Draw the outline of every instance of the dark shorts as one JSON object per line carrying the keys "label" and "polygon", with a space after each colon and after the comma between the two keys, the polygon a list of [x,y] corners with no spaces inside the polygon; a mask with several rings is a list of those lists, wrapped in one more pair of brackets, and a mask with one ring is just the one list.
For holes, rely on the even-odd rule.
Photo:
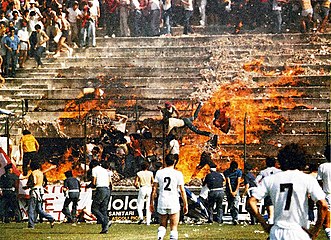
{"label": "dark shorts", "polygon": [[273,204],[271,200],[270,196],[268,196],[264,198],[264,206],[272,206]]}
{"label": "dark shorts", "polygon": [[61,37],[66,38],[68,38],[69,35],[69,31],[67,30],[62,30],[62,34]]}

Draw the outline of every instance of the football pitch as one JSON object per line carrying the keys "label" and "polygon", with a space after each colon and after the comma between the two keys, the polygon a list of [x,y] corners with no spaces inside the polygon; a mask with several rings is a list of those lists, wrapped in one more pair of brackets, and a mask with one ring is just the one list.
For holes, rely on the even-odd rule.
{"label": "football pitch", "polygon": [[[101,239],[124,240],[141,240],[156,239],[158,225],[154,224],[149,226],[134,224],[126,224],[114,223],[109,230],[109,234],[98,234],[101,230],[101,226],[97,224],[81,223],[75,225],[60,223],[55,224],[55,227],[51,229],[49,223],[42,223],[36,224],[35,229],[27,229],[27,223],[12,223],[6,224],[0,223],[0,239],[9,239],[18,240],[22,239],[29,240],[45,240],[52,239],[56,240],[69,239],[76,239],[80,240],[87,239]],[[180,224],[179,229],[179,239],[193,239],[202,240],[209,239],[234,240],[238,239],[245,240],[266,240],[268,235],[262,231],[261,225],[252,225],[240,224],[236,226],[228,224],[224,224],[220,225],[215,223],[213,224],[204,224],[200,225],[190,224]],[[327,240],[323,229],[321,231],[318,240]],[[169,239],[169,229],[167,229],[167,233],[165,239]]]}

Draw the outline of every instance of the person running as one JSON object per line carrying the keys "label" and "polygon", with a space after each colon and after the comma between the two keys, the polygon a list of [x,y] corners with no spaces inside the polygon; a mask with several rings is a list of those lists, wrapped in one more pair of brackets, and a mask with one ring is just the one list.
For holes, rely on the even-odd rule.
{"label": "person running", "polygon": [[166,233],[167,223],[170,219],[170,239],[178,239],[178,226],[180,214],[180,210],[179,191],[182,198],[183,206],[183,213],[186,214],[188,213],[188,204],[186,194],[184,187],[184,181],[183,174],[179,171],[174,169],[174,159],[167,154],[165,161],[166,167],[158,171],[157,172],[154,181],[152,195],[150,202],[150,208],[151,212],[154,212],[154,201],[156,197],[158,190],[158,196],[157,211],[160,216],[160,225],[158,229],[157,238],[159,240],[163,240]]}
{"label": "person running", "polygon": [[[300,239],[302,240],[315,239],[319,233],[326,216],[328,207],[325,198],[325,194],[319,185],[316,179],[310,175],[304,173],[300,170],[305,166],[306,153],[299,144],[290,143],[278,152],[278,159],[282,172],[270,176],[263,179],[261,183],[252,192],[252,196],[248,201],[249,210],[261,224],[263,228],[270,236],[270,240],[293,239]],[[275,208],[273,225],[268,224],[267,222],[259,212],[257,205],[258,201],[269,195],[270,196]],[[316,223],[312,228],[308,229],[309,225],[308,218],[308,193],[311,197],[311,199],[315,201],[318,209],[318,215]]]}
{"label": "person running", "polygon": [[[63,207],[62,212],[65,216],[67,220],[67,223],[76,223],[77,218],[76,220],[77,207],[80,195],[80,183],[78,179],[74,177],[73,178],[73,174],[71,170],[65,172],[66,179],[64,181],[63,191],[65,196],[65,199]],[[72,209],[70,212],[69,208],[69,204],[72,203]]]}
{"label": "person running", "polygon": [[35,161],[33,161],[30,165],[32,172],[28,177],[28,181],[26,187],[23,188],[27,189],[30,188],[29,196],[30,194],[30,196],[28,204],[28,228],[34,229],[35,221],[36,212],[42,218],[46,218],[50,223],[51,228],[55,227],[54,226],[55,220],[50,214],[45,212],[42,208],[44,189],[43,190],[44,178],[44,172],[45,172],[53,168],[55,168],[55,166],[45,171],[41,171],[41,167],[39,162]]}

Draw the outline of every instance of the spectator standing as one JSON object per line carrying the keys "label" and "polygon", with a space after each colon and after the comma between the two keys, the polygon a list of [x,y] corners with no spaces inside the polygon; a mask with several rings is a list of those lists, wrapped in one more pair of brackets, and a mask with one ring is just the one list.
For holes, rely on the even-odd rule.
{"label": "spectator standing", "polygon": [[41,59],[42,55],[45,51],[46,49],[46,45],[49,40],[49,38],[47,34],[42,30],[40,25],[38,23],[35,27],[36,33],[36,43],[34,47],[35,51],[34,52],[34,57],[37,64],[37,68],[41,67],[43,65]]}
{"label": "spectator standing", "polygon": [[171,36],[171,21],[172,21],[171,17],[172,13],[172,9],[171,0],[163,0],[162,5],[162,11],[163,29],[162,34],[164,34],[166,36]]}
{"label": "spectator standing", "polygon": [[[74,177],[71,170],[65,172],[66,179],[64,181],[63,190],[65,198],[64,204],[63,207],[62,212],[65,216],[67,220],[67,223],[75,223],[76,221],[77,207],[80,195],[80,183],[78,179]],[[70,203],[72,203],[72,209],[70,212],[69,207]]]}
{"label": "spectator standing", "polygon": [[[210,167],[210,172],[205,178],[203,184],[203,186],[207,186],[209,190],[208,195],[208,208],[209,216],[208,223],[213,223],[214,219],[214,207],[215,207],[216,215],[216,219],[217,223],[223,223],[223,210],[222,206],[223,200],[225,193],[223,188],[223,184],[225,180],[225,178],[223,174],[216,171],[216,167],[212,167],[211,169]],[[216,208],[215,205],[216,203]]]}
{"label": "spectator standing", "polygon": [[18,37],[15,33],[15,29],[14,28],[10,28],[9,31],[10,31],[9,36],[6,37],[4,43],[4,45],[6,49],[6,59],[5,74],[10,77],[16,77],[16,70],[17,60],[20,48],[20,41]]}
{"label": "spectator standing", "polygon": [[18,192],[19,179],[18,176],[13,173],[12,168],[12,164],[10,163],[4,167],[5,171],[5,172],[0,178],[0,193],[4,215],[4,221],[5,223],[9,223],[10,212],[11,210],[14,214],[16,219],[16,222],[20,222],[21,220],[22,219],[17,196]]}
{"label": "spectator standing", "polygon": [[27,59],[29,48],[30,50],[29,33],[27,29],[27,23],[26,21],[22,21],[22,30],[21,28],[18,32],[18,36],[20,40],[20,47],[19,60],[19,64],[20,68],[24,68],[24,65]]}
{"label": "spectator standing", "polygon": [[179,171],[174,169],[174,161],[168,154],[165,159],[166,167],[158,171],[157,172],[154,181],[151,200],[150,203],[151,212],[154,212],[154,201],[156,197],[158,190],[159,195],[158,198],[157,211],[160,215],[160,226],[158,229],[157,240],[163,240],[166,233],[167,223],[170,219],[170,239],[178,239],[178,227],[180,212],[179,191],[182,198],[183,204],[183,213],[187,215],[188,209],[188,204],[185,190],[184,185],[184,181],[183,174]]}
{"label": "spectator standing", "polygon": [[39,143],[31,133],[29,130],[23,130],[23,135],[20,140],[19,146],[20,150],[20,158],[21,162],[23,159],[23,175],[26,176],[28,172],[28,167],[31,162],[36,161],[37,161],[36,156],[39,149]]}
{"label": "spectator standing", "polygon": [[130,35],[130,31],[128,23],[129,15],[130,4],[130,0],[120,0],[119,12],[120,16],[120,25],[119,23],[120,29],[120,33],[121,37],[129,37]]}
{"label": "spectator standing", "polygon": [[96,216],[99,222],[101,223],[102,227],[100,234],[104,234],[108,233],[108,230],[111,224],[111,221],[109,221],[108,212],[108,207],[110,199],[110,189],[111,179],[108,170],[99,165],[99,163],[94,160],[89,163],[93,166],[92,171],[92,183],[96,188],[96,189],[92,197],[92,204],[91,209],[92,213]]}
{"label": "spectator standing", "polygon": [[106,0],[104,4],[104,16],[106,27],[106,37],[115,37],[118,23],[118,20],[119,0]]}
{"label": "spectator standing", "polygon": [[161,8],[161,4],[159,0],[150,0],[150,31],[151,31],[150,35],[155,37],[156,36],[160,36],[160,24]]}
{"label": "spectator standing", "polygon": [[228,203],[228,207],[230,210],[233,224],[236,225],[240,222],[238,222],[239,208],[239,200],[240,198],[239,193],[239,189],[240,183],[242,176],[242,171],[238,168],[238,164],[236,161],[232,161],[229,168],[223,172],[226,179],[226,194]]}
{"label": "spectator standing", "polygon": [[30,188],[29,196],[30,194],[28,209],[28,228],[34,228],[35,222],[36,212],[42,218],[46,218],[50,223],[52,229],[54,227],[55,219],[49,214],[45,212],[42,208],[44,189],[43,190],[44,180],[44,174],[45,173],[40,170],[40,163],[36,161],[33,161],[30,166],[32,171],[32,172],[29,176],[26,188]]}
{"label": "spectator standing", "polygon": [[96,29],[98,25],[98,20],[100,16],[100,12],[99,1],[97,0],[90,0],[88,3],[89,8],[90,6],[90,16],[92,20],[90,26],[91,27],[90,31],[91,31],[90,33],[92,45],[92,47],[96,47]]}
{"label": "spectator standing", "polygon": [[152,185],[154,180],[153,176],[153,172],[152,172],[148,170],[149,166],[149,162],[143,162],[141,165],[141,171],[138,172],[135,179],[134,186],[139,190],[137,204],[137,209],[139,217],[140,220],[139,220],[138,224],[141,224],[143,221],[143,215],[144,203],[146,199],[146,225],[150,225],[151,220],[150,201],[151,194],[152,190]]}
{"label": "spectator standing", "polygon": [[[251,192],[257,185],[255,180],[256,180],[255,176],[254,175],[251,171],[252,170],[252,166],[249,164],[245,164],[244,181],[244,186],[245,186],[244,190],[241,195],[242,200],[245,196],[249,197],[251,196]],[[250,216],[250,225],[254,225],[256,224],[256,220],[254,216],[249,212]],[[246,202],[246,210],[247,208],[247,200]]]}
{"label": "spectator standing", "polygon": [[132,30],[131,32],[133,37],[137,37],[142,36],[142,11],[139,0],[131,0],[131,5],[132,9],[131,12]]}
{"label": "spectator standing", "polygon": [[68,9],[68,21],[70,25],[70,33],[68,37],[68,42],[69,46],[78,47],[79,43],[79,32],[78,21],[80,21],[82,14],[78,7],[78,1],[74,1],[73,6],[69,8]]}
{"label": "spectator standing", "polygon": [[95,39],[95,35],[94,36],[92,35],[96,33],[95,32],[95,25],[94,21],[91,17],[90,9],[86,4],[83,9],[82,17],[81,36],[81,42],[80,46],[83,47],[89,47],[93,45],[93,38]]}
{"label": "spectator standing", "polygon": [[[261,171],[260,172],[257,176],[255,181],[256,181],[257,184],[261,184],[261,183],[264,178],[282,171],[280,169],[276,167],[276,159],[272,157],[267,157],[265,161],[266,161],[266,166],[267,168]],[[273,224],[274,220],[274,209],[273,204],[269,195],[264,198],[264,205],[267,211],[268,215],[268,222],[269,224]]]}
{"label": "spectator standing", "polygon": [[183,4],[184,12],[184,18],[183,22],[184,26],[183,34],[185,35],[189,34],[193,34],[194,33],[192,28],[191,25],[191,18],[193,15],[193,1],[191,0],[181,0],[182,6]]}
{"label": "spectator standing", "polygon": [[326,218],[324,222],[324,228],[326,235],[330,240],[331,238],[331,228],[330,224],[331,206],[331,174],[330,145],[327,145],[324,154],[325,157],[328,162],[324,163],[319,166],[318,171],[317,179],[322,186],[324,191],[326,195],[326,199],[328,206],[328,211],[326,215]]}
{"label": "spectator standing", "polygon": [[[263,179],[261,183],[252,192],[252,196],[248,201],[250,210],[260,223],[265,231],[270,234],[270,239],[280,240],[281,239],[298,239],[307,240],[316,238],[321,228],[327,213],[327,203],[325,200],[325,194],[314,177],[304,173],[300,169],[305,166],[305,159],[306,155],[303,149],[300,145],[291,143],[287,145],[278,152],[278,159],[282,171],[276,174]],[[267,196],[269,194],[275,207],[275,219],[273,225],[268,224],[258,210],[257,202]],[[318,209],[318,217],[315,226],[309,229],[308,217],[308,201],[307,194],[310,194],[311,198],[315,201]]]}

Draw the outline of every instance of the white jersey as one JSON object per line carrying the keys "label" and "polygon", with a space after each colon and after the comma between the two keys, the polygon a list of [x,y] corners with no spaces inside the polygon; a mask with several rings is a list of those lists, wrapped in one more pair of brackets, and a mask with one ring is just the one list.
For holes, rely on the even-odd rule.
{"label": "white jersey", "polygon": [[154,182],[158,184],[159,188],[158,205],[158,209],[180,209],[179,194],[179,192],[178,188],[180,185],[184,185],[184,181],[183,174],[179,171],[172,168],[163,168],[165,169],[158,170],[155,177]]}
{"label": "white jersey", "polygon": [[260,184],[252,191],[252,195],[259,200],[269,195],[271,198],[275,208],[274,217],[274,222],[276,226],[285,229],[299,229],[308,227],[308,200],[307,195],[310,194],[313,201],[325,199],[325,195],[315,178],[298,170],[287,170],[268,177],[263,179],[261,184]]}
{"label": "white jersey", "polygon": [[323,183],[323,191],[327,194],[331,194],[331,163],[329,162],[328,162],[320,165],[318,169],[317,180],[321,180]]}
{"label": "white jersey", "polygon": [[255,180],[257,184],[260,184],[263,179],[264,178],[268,176],[272,175],[276,173],[281,172],[281,170],[275,167],[269,167],[265,169],[260,171],[260,172],[256,178]]}

